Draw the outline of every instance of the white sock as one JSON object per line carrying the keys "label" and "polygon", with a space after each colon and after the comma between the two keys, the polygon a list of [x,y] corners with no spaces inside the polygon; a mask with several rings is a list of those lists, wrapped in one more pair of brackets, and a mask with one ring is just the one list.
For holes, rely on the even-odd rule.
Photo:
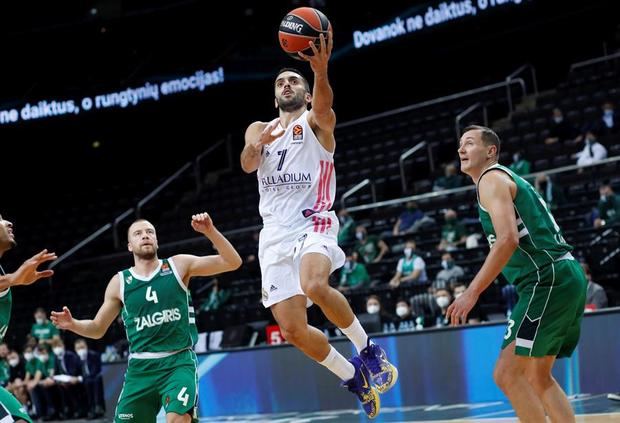
{"label": "white sock", "polygon": [[356,347],[358,354],[367,346],[368,336],[356,316],[354,320],[350,326],[346,328],[340,328],[340,331],[346,335]]}
{"label": "white sock", "polygon": [[330,344],[330,351],[328,355],[324,360],[319,363],[327,368],[336,375],[344,381],[349,380],[353,378],[355,373],[355,369],[353,365],[348,361],[334,348]]}

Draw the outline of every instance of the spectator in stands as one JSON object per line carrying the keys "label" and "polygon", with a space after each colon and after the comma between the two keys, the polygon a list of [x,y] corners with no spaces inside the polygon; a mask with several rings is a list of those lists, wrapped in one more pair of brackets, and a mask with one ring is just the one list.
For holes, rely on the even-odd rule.
{"label": "spectator in stands", "polygon": [[535,182],[535,188],[538,193],[545,202],[550,210],[555,210],[559,206],[565,203],[565,197],[563,191],[560,187],[553,183],[552,179],[547,175],[543,173],[537,176]]}
{"label": "spectator in stands", "polygon": [[101,359],[99,354],[89,349],[86,341],[82,338],[78,338],[75,342],[75,350],[80,360],[81,372],[83,379],[83,383],[85,387],[88,401],[88,408],[87,415],[89,419],[103,416],[105,407],[103,393],[103,380],[101,372]]}
{"label": "spectator in stands", "polygon": [[433,286],[435,289],[444,288],[450,288],[456,284],[460,279],[464,277],[465,272],[464,272],[463,268],[456,264],[451,254],[447,252],[442,255],[442,259],[441,264],[442,269],[437,275]]}
{"label": "spectator in stands", "polygon": [[512,311],[518,300],[518,296],[515,285],[508,283],[501,288],[502,297],[506,305],[506,314],[507,318],[510,318]]}
{"label": "spectator in stands", "polygon": [[518,175],[522,176],[530,173],[531,163],[524,157],[524,153],[523,149],[518,149],[513,155],[513,162],[510,164],[509,168]]}
{"label": "spectator in stands", "polygon": [[212,283],[212,287],[209,296],[205,302],[204,301],[199,310],[204,311],[211,311],[219,309],[221,306],[227,302],[230,296],[230,291],[221,287],[218,279],[214,278]]}
{"label": "spectator in stands", "polygon": [[53,390],[55,386],[53,368],[49,369],[50,358],[47,349],[44,345],[38,345],[35,351],[35,359],[26,364],[26,371],[27,387],[33,402],[38,417],[49,420],[56,418],[57,414],[55,405],[53,399]]}
{"label": "spectator in stands", "polygon": [[548,135],[544,142],[547,146],[558,142],[562,143],[570,140],[574,140],[577,135],[577,131],[576,128],[564,119],[561,109],[555,107],[552,112],[551,124]]}
{"label": "spectator in stands", "polygon": [[[472,324],[480,323],[483,321],[487,321],[488,319],[486,315],[481,308],[478,302],[477,302],[469,313],[467,317],[467,323]],[[453,288],[453,295],[454,299],[459,298],[465,291],[467,287],[467,284],[463,282],[457,282]]]}
{"label": "spectator in stands", "polygon": [[60,339],[52,341],[52,346],[53,352],[56,358],[55,362],[54,377],[60,396],[60,413],[59,415],[61,419],[85,417],[86,411],[83,402],[78,401],[81,393],[83,392],[83,386],[81,382],[81,367],[79,358],[76,353],[70,350],[65,350],[64,342]]}
{"label": "spectator in stands", "polygon": [[358,253],[354,251],[347,256],[344,266],[341,271],[340,278],[340,283],[338,289],[342,292],[347,292],[349,291],[367,287],[370,283],[370,277],[364,264],[358,262]]}
{"label": "spectator in stands", "polygon": [[40,342],[49,344],[55,339],[60,339],[58,330],[47,318],[47,314],[44,308],[40,307],[35,310],[34,316],[35,322],[32,326],[30,334]]}
{"label": "spectator in stands", "polygon": [[396,272],[390,281],[389,286],[393,288],[397,288],[402,285],[423,284],[427,282],[426,265],[424,259],[415,253],[416,245],[413,240],[407,240],[403,252],[403,257],[400,258],[397,264]]}
{"label": "spectator in stands", "polygon": [[7,358],[9,354],[9,350],[7,344],[3,342],[4,343],[0,343],[0,386],[5,387],[8,385],[10,378],[10,367]]}
{"label": "spectator in stands", "polygon": [[397,331],[412,330],[415,328],[415,317],[412,313],[412,310],[408,302],[404,298],[399,298],[396,303],[395,313],[396,315],[395,323]]}
{"label": "spectator in stands", "polygon": [[467,231],[464,225],[458,221],[456,210],[448,209],[444,213],[444,219],[445,223],[443,227],[442,226],[441,240],[437,247],[438,250],[443,251],[453,251],[464,246],[467,239]]}
{"label": "spectator in stands", "polygon": [[610,101],[606,101],[602,106],[602,115],[599,121],[596,125],[599,135],[604,136],[615,134],[620,132],[620,123],[617,119],[615,115],[614,109],[614,105]]}
{"label": "spectator in stands", "polygon": [[453,163],[450,163],[445,166],[445,176],[438,178],[435,182],[433,187],[433,191],[438,191],[460,187],[464,185],[464,180],[463,176],[459,174],[457,168]]}
{"label": "spectator in stands", "polygon": [[416,233],[422,226],[434,223],[434,219],[427,216],[419,208],[416,202],[412,201],[406,202],[406,209],[401,213],[394,226],[393,231],[393,236],[403,235],[409,233]]}
{"label": "spectator in stands", "polygon": [[589,265],[585,262],[581,261],[581,265],[583,269],[588,281],[586,297],[585,310],[590,311],[602,309],[608,307],[608,300],[606,292],[602,286],[592,281],[592,277]]}
{"label": "spectator in stands", "polygon": [[394,317],[385,311],[381,304],[380,298],[376,295],[370,295],[366,301],[366,312],[371,315],[375,314],[379,314],[382,325],[391,323],[394,321]]}
{"label": "spectator in stands", "polygon": [[429,292],[414,295],[410,300],[412,309],[412,314],[416,316],[416,329],[433,326],[435,322],[434,316],[438,314],[439,310],[434,296],[432,293],[433,289],[429,287]]}
{"label": "spectator in stands", "polygon": [[22,405],[27,405],[29,400],[24,381],[25,379],[25,366],[23,361],[15,350],[11,350],[8,356],[8,361],[10,368],[9,384],[6,389],[13,394]]}
{"label": "spectator in stands", "polygon": [[387,244],[376,236],[372,235],[368,235],[367,230],[365,226],[360,225],[356,229],[356,238],[357,240],[355,244],[354,249],[366,264],[379,262],[389,250]]}
{"label": "spectator in stands", "polygon": [[453,298],[451,292],[448,288],[441,288],[434,291],[435,300],[439,309],[439,313],[435,314],[435,326],[448,326],[450,322],[446,317],[447,308],[452,302]]}
{"label": "spectator in stands", "polygon": [[341,209],[338,213],[338,215],[340,226],[337,238],[339,246],[340,245],[347,243],[355,239],[355,222],[346,209]]}
{"label": "spectator in stands", "polygon": [[584,139],[585,144],[584,149],[580,152],[576,153],[573,157],[577,159],[577,165],[584,166],[596,163],[607,158],[607,150],[602,144],[598,142],[595,131],[596,130],[590,129],[586,131]]}
{"label": "spectator in stands", "polygon": [[594,221],[594,227],[599,228],[603,226],[616,224],[620,222],[620,199],[615,194],[609,182],[604,182],[599,189],[600,198],[597,209],[597,217]]}

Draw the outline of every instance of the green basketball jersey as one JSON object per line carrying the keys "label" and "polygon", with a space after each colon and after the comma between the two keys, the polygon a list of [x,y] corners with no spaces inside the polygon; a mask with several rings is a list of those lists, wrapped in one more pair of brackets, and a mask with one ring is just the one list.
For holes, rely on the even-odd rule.
{"label": "green basketball jersey", "polygon": [[[11,289],[9,288],[0,293],[0,342],[2,342],[7,331],[10,319],[11,314],[12,302],[12,296]],[[4,269],[0,266],[0,275],[5,275]]]}
{"label": "green basketball jersey", "polygon": [[151,353],[175,351],[190,348],[195,344],[197,337],[194,309],[189,291],[180,278],[171,259],[160,259],[158,268],[147,278],[138,276],[130,269],[119,272],[121,297],[123,303],[122,316],[128,337],[130,353]]}
{"label": "green basketball jersey", "polygon": [[[526,276],[555,261],[572,251],[572,247],[566,243],[555,220],[549,211],[544,201],[531,184],[506,167],[496,164],[484,171],[481,175],[480,180],[484,174],[491,170],[496,169],[504,171],[513,179],[517,188],[516,195],[513,201],[516,217],[517,228],[519,235],[519,245],[504,268],[502,273],[510,283],[517,284]],[[496,240],[496,233],[489,214],[480,203],[478,193],[478,200],[479,218],[491,248]]]}

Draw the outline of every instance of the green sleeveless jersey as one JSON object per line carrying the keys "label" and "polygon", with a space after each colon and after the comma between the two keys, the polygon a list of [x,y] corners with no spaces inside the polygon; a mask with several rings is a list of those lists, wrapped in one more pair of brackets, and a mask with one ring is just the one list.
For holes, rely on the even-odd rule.
{"label": "green sleeveless jersey", "polygon": [[189,291],[180,278],[171,259],[160,259],[158,268],[148,277],[141,277],[137,275],[130,269],[119,272],[120,284],[120,295],[123,303],[122,316],[126,329],[130,353],[151,353],[175,351],[190,348],[195,344],[197,337],[194,309]]}
{"label": "green sleeveless jersey", "polygon": [[[504,171],[513,179],[517,188],[516,195],[513,201],[519,238],[519,245],[504,268],[502,273],[510,283],[517,284],[525,277],[568,254],[573,248],[566,243],[555,220],[549,211],[544,201],[530,184],[511,170],[503,166],[496,164],[483,171],[479,180],[490,170],[497,169]],[[489,214],[480,204],[478,191],[478,200],[479,218],[491,248],[496,240],[496,233]]]}
{"label": "green sleeveless jersey", "polygon": [[[2,342],[7,331],[10,319],[11,314],[12,302],[12,298],[11,289],[9,288],[4,291],[0,292],[0,342]],[[0,275],[5,275],[4,269],[0,266]]]}

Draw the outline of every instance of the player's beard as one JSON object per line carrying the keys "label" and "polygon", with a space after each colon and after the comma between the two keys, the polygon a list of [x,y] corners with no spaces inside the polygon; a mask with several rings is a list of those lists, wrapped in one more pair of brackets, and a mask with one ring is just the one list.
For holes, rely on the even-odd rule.
{"label": "player's beard", "polygon": [[139,251],[134,254],[139,258],[143,260],[152,260],[156,258],[157,256],[157,248],[153,245],[151,249],[145,250],[145,246],[141,247],[140,247]]}
{"label": "player's beard", "polygon": [[304,100],[305,93],[298,92],[294,96],[289,99],[282,97],[278,100],[278,108],[284,112],[293,112],[305,106],[305,98]]}

